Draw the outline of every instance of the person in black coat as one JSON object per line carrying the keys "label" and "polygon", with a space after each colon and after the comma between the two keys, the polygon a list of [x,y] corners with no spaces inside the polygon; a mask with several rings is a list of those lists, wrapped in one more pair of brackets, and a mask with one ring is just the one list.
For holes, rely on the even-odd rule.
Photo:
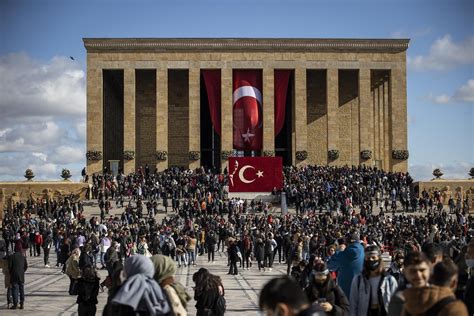
{"label": "person in black coat", "polygon": [[236,275],[238,274],[237,263],[240,259],[238,255],[240,251],[235,240],[232,238],[228,238],[229,244],[228,253],[230,264],[230,266],[228,274],[232,275]]}
{"label": "person in black coat", "polygon": [[24,292],[25,272],[28,267],[26,257],[22,255],[21,251],[23,250],[16,246],[15,253],[10,256],[8,260],[8,265],[11,279],[11,283],[13,291],[13,305],[10,309],[17,309],[18,301],[20,302],[20,309],[23,309],[24,305]]}
{"label": "person in black coat", "polygon": [[91,265],[86,265],[82,270],[82,277],[78,279],[78,283],[77,287],[78,293],[77,299],[78,307],[78,316],[84,316],[95,315],[96,311],[96,306],[98,302],[97,298],[99,291],[99,281],[100,279],[97,275],[97,273]]}
{"label": "person in black coat", "polygon": [[313,271],[310,277],[310,282],[304,291],[310,303],[318,307],[319,311],[323,311],[331,315],[342,316],[349,315],[349,301],[341,288],[330,277],[326,264],[320,260],[316,260],[313,267]]}
{"label": "person in black coat", "polygon": [[206,268],[201,268],[193,274],[193,280],[195,284],[194,291],[194,298],[196,302],[195,306],[197,311],[196,316],[222,316],[223,314],[216,311],[215,309],[215,305],[219,297],[225,295],[224,287],[223,286],[220,277],[211,274]]}

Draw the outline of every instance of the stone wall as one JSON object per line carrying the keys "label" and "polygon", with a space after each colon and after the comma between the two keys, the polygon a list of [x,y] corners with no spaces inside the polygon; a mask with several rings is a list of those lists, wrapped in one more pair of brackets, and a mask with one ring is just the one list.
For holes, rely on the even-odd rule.
{"label": "stone wall", "polygon": [[31,198],[49,199],[72,194],[81,199],[85,199],[87,190],[90,184],[85,183],[76,183],[68,181],[25,181],[23,182],[0,182],[0,220],[3,220],[3,211],[11,208],[14,203],[21,201],[25,201]]}
{"label": "stone wall", "polygon": [[[377,161],[382,161],[383,169],[395,171],[407,171],[407,161],[394,161],[391,157],[393,149],[407,150],[406,75],[406,49],[390,48],[392,44],[379,49],[363,48],[355,45],[340,49],[297,51],[266,50],[258,51],[244,47],[227,51],[220,49],[201,51],[192,48],[179,50],[165,49],[152,50],[97,48],[88,50],[88,150],[101,150],[103,144],[96,140],[103,132],[91,127],[97,121],[97,115],[101,115],[101,91],[92,84],[99,82],[102,69],[147,69],[156,70],[158,74],[155,103],[159,110],[155,110],[156,122],[156,150],[168,150],[169,160],[158,164],[160,169],[173,165],[194,166],[197,162],[191,164],[188,157],[189,150],[195,150],[200,136],[194,134],[199,125],[189,121],[199,116],[199,103],[189,105],[190,82],[193,95],[197,95],[195,75],[189,76],[189,72],[198,73],[197,69],[222,69],[222,127],[221,150],[232,149],[231,124],[232,69],[261,69],[268,75],[272,69],[295,69],[294,117],[293,146],[293,158],[296,150],[307,150],[309,155],[307,163],[339,165],[360,163],[360,150],[371,149],[373,158],[362,162],[372,166]],[[356,81],[344,83],[345,74],[339,81],[339,73],[348,71],[353,74],[359,71],[358,83],[359,94],[342,103],[338,99],[345,99],[346,94],[352,94]],[[390,77],[376,87],[371,87],[373,70],[385,72]],[[334,161],[327,161],[327,149],[338,149],[341,157]],[[101,162],[87,164],[90,169],[96,170]],[[326,85],[326,96],[321,92],[323,80]],[[168,126],[158,125],[162,118],[168,122]],[[272,138],[270,134],[263,137],[267,144]],[[169,77],[167,81],[162,78],[166,72]],[[271,134],[271,127],[264,131]],[[314,69],[316,73],[311,73],[310,69]],[[165,137],[167,142],[159,139]],[[266,99],[271,97],[269,92]]]}
{"label": "stone wall", "polygon": [[474,179],[459,180],[437,179],[436,180],[415,182],[414,186],[418,188],[419,196],[420,196],[424,189],[425,190],[430,193],[434,191],[440,191],[443,198],[443,203],[447,204],[450,197],[452,197],[455,201],[460,196],[463,200],[468,197],[468,201],[471,211],[474,211]]}

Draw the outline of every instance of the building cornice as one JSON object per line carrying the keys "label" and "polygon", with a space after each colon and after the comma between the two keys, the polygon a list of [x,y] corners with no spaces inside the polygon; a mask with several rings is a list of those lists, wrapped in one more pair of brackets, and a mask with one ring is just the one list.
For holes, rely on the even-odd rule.
{"label": "building cornice", "polygon": [[300,39],[278,38],[84,38],[83,41],[87,52],[118,51],[149,51],[162,52],[179,51],[190,52],[213,51],[261,51],[272,52],[274,51],[303,52],[338,51],[357,52],[376,52],[397,53],[407,50],[409,43],[409,39],[312,39],[298,38]]}

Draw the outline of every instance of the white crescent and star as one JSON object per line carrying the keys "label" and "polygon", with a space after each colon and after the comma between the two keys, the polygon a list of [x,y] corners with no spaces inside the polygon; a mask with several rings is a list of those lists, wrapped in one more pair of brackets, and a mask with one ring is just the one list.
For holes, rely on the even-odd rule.
{"label": "white crescent and star", "polygon": [[244,176],[245,169],[246,170],[250,168],[250,169],[254,169],[256,168],[250,165],[245,165],[240,169],[238,174],[239,176],[240,181],[247,184],[254,182],[257,178],[259,178],[263,177],[263,171],[259,170],[257,170],[256,175],[257,177],[252,180],[246,179]]}

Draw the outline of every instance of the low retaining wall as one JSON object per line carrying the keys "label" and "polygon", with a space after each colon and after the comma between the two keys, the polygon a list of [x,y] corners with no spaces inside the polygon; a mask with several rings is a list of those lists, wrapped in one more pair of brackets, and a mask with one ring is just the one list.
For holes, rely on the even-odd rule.
{"label": "low retaining wall", "polygon": [[87,183],[80,183],[68,181],[24,181],[22,182],[0,182],[0,220],[2,220],[4,210],[11,209],[16,202],[25,201],[31,198],[35,199],[39,198],[44,199],[52,199],[72,194],[81,199],[85,199],[86,194],[89,184]]}
{"label": "low retaining wall", "polygon": [[464,201],[467,197],[469,206],[471,211],[474,210],[474,179],[459,180],[441,179],[434,179],[430,181],[425,181],[415,182],[414,185],[418,192],[419,197],[425,189],[428,193],[432,193],[435,191],[440,191],[441,193],[443,203],[446,205],[451,197],[456,201],[459,197]]}

